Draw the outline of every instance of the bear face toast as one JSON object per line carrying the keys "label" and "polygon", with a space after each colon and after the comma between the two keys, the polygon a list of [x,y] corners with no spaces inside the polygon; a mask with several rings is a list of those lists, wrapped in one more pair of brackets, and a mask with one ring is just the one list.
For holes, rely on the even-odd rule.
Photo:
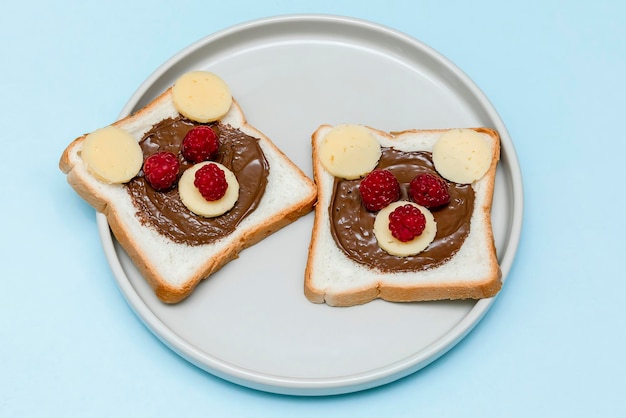
{"label": "bear face toast", "polygon": [[238,256],[241,251],[311,211],[316,200],[316,189],[312,181],[266,136],[247,122],[240,105],[232,98],[227,84],[215,74],[197,71],[183,74],[172,87],[134,114],[74,140],[64,151],[59,164],[69,183],[79,195],[98,211],[105,215],[114,235],[151,286],[161,301],[175,304],[189,296],[198,283]]}
{"label": "bear face toast", "polygon": [[[305,294],[310,301],[335,306],[349,306],[366,303],[377,298],[399,302],[451,299],[478,299],[494,296],[501,289],[501,274],[496,255],[490,216],[497,163],[499,159],[500,144],[497,132],[486,128],[437,130],[411,130],[392,134],[360,125],[321,125],[312,136],[314,179],[318,187],[318,199],[304,283]],[[354,155],[359,155],[358,164],[353,164]]]}

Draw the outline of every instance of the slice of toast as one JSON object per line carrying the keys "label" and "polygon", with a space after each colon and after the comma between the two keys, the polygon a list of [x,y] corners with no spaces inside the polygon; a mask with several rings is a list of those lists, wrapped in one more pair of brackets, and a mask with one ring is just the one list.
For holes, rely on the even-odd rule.
{"label": "slice of toast", "polygon": [[[366,303],[377,298],[395,302],[426,301],[448,299],[478,299],[494,296],[501,287],[501,274],[496,255],[490,216],[496,171],[500,150],[499,134],[491,129],[481,128],[474,129],[488,142],[491,152],[491,163],[485,175],[467,187],[471,187],[474,196],[473,209],[470,213],[469,232],[460,246],[454,253],[430,267],[406,268],[395,271],[391,268],[383,268],[369,261],[376,261],[375,256],[395,258],[387,253],[373,251],[358,261],[339,245],[334,237],[336,229],[331,230],[332,219],[331,204],[336,211],[335,194],[336,178],[325,169],[318,154],[321,142],[334,127],[322,124],[312,136],[314,179],[318,188],[318,196],[304,284],[306,298],[315,303],[325,303],[332,306],[349,306]],[[384,148],[411,153],[424,151],[429,157],[437,140],[446,130],[414,130],[392,133],[388,133],[367,127]],[[345,196],[350,196],[360,206],[359,180],[355,180]],[[365,230],[352,235],[365,237],[373,234]],[[438,225],[436,239],[445,240],[440,234]],[[426,260],[429,256],[428,247],[423,253]],[[401,182],[401,186],[406,190],[408,185]],[[432,211],[437,220],[438,211]]]}
{"label": "slice of toast", "polygon": [[[108,184],[99,180],[92,175],[81,157],[81,151],[86,135],[77,138],[65,149],[59,163],[60,170],[67,174],[67,181],[84,200],[106,216],[112,232],[142,274],[151,285],[159,299],[167,303],[176,303],[189,296],[198,283],[238,256],[241,251],[311,211],[316,199],[315,185],[271,140],[248,123],[238,103],[234,100],[227,114],[219,120],[220,124],[234,128],[257,140],[270,168],[265,190],[256,208],[245,216],[234,228],[231,233],[212,242],[191,245],[185,242],[178,242],[166,236],[141,218],[125,184]],[[172,100],[171,87],[152,102],[132,115],[112,124],[130,133],[138,142],[156,123],[180,116]],[[189,216],[197,216],[189,212]]]}

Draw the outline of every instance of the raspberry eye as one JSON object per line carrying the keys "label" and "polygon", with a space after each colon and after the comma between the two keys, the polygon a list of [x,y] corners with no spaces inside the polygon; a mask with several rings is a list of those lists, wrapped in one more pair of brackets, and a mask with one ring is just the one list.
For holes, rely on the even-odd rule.
{"label": "raspberry eye", "polygon": [[218,153],[220,143],[218,138],[214,131],[209,126],[203,125],[195,127],[188,132],[183,140],[181,147],[181,152],[184,158],[194,163],[197,163],[215,159]]}
{"label": "raspberry eye", "polygon": [[177,157],[172,152],[161,151],[146,158],[143,165],[144,176],[146,181],[157,191],[163,191],[172,187],[177,179],[179,171],[180,163]]}
{"label": "raspberry eye", "polygon": [[377,211],[381,209],[400,198],[400,188],[399,183],[395,176],[388,170],[380,169],[376,169],[369,173],[361,182],[359,188],[363,204],[368,211]]}
{"label": "raspberry eye", "polygon": [[409,185],[409,194],[416,203],[425,207],[430,208],[440,207],[449,203],[450,197],[447,183],[441,178],[431,174],[420,174],[411,181]]}

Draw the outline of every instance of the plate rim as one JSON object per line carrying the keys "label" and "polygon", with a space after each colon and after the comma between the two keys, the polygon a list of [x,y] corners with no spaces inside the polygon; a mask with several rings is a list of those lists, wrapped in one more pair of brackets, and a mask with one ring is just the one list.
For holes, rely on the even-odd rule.
{"label": "plate rim", "polygon": [[[318,396],[350,393],[386,384],[416,372],[444,355],[471,332],[492,306],[499,295],[486,299],[478,300],[463,319],[443,336],[407,358],[401,359],[382,368],[347,376],[326,378],[294,378],[272,375],[236,366],[203,352],[177,335],[175,331],[166,326],[158,316],[146,305],[132,285],[121,264],[114,245],[114,237],[105,216],[97,211],[96,220],[102,246],[118,287],[129,306],[146,327],[167,347],[192,364],[215,376],[239,385],[267,392],[290,395]],[[117,118],[128,116],[155,82],[184,57],[201,48],[218,40],[250,29],[290,22],[330,22],[339,25],[357,26],[376,32],[381,32],[404,41],[425,52],[455,74],[482,104],[501,135],[502,147],[506,153],[513,189],[514,203],[512,208],[511,225],[505,246],[507,250],[500,261],[503,286],[517,253],[523,220],[523,189],[521,171],[513,143],[502,120],[488,98],[462,70],[440,53],[424,43],[400,31],[374,22],[352,17],[324,14],[288,14],[251,20],[231,26],[208,35],[188,45],[162,64],[146,78],[129,99]]]}

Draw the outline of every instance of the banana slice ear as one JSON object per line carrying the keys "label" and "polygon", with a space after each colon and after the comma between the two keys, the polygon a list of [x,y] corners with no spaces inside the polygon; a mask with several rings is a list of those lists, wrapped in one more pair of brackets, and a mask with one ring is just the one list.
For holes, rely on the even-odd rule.
{"label": "banana slice ear", "polygon": [[229,111],[232,103],[232,96],[228,85],[219,77],[213,73],[202,71],[187,72],[177,80],[172,89],[172,97],[174,105],[179,113],[191,120],[203,123],[212,122],[221,118]]}
{"label": "banana slice ear", "polygon": [[461,184],[469,184],[483,177],[491,165],[492,157],[491,149],[488,143],[480,134],[473,130],[469,129],[453,129],[441,135],[433,147],[432,158],[436,169],[442,177],[453,182]]}
{"label": "banana slice ear", "polygon": [[92,132],[85,137],[82,145],[81,156],[89,171],[98,179],[110,184],[126,183],[138,174],[143,164],[143,153],[136,139],[126,131],[118,127],[111,125]]}
{"label": "banana slice ear", "polygon": [[325,137],[321,142],[319,146],[318,154],[320,161],[326,170],[334,176],[350,180],[360,178],[373,170],[376,166],[380,158],[382,153],[380,145],[375,136],[365,127],[358,125],[338,125],[328,132]]}

